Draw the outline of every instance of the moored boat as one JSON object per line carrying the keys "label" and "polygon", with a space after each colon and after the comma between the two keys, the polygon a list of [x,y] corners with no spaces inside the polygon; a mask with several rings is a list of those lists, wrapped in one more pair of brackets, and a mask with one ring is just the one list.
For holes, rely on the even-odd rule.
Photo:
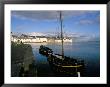
{"label": "moored boat", "polygon": [[48,57],[47,58],[49,62],[51,68],[55,73],[56,74],[60,76],[81,76],[83,74],[85,63],[84,65],[84,60],[79,60],[75,57],[76,58],[71,57],[73,58],[65,56],[64,55],[63,41],[63,37],[62,22],[62,14],[60,10],[60,17],[61,31],[61,36],[62,50],[62,54],[61,55],[59,54],[54,54],[52,50],[52,49],[49,48],[41,45],[39,50],[39,54],[40,53],[44,55]]}
{"label": "moored boat", "polygon": [[39,50],[39,53],[45,56],[47,56],[47,59],[49,63],[51,68],[55,74],[59,75],[63,75],[66,76],[64,75],[73,76],[78,76],[78,74],[79,72],[81,77],[82,72],[83,74],[84,66],[84,60],[78,60],[77,58],[73,58],[65,56],[64,57],[62,60],[62,55],[58,54],[54,54],[52,50],[50,51],[49,52],[50,48],[44,46],[40,46],[40,50],[44,50],[41,52]]}

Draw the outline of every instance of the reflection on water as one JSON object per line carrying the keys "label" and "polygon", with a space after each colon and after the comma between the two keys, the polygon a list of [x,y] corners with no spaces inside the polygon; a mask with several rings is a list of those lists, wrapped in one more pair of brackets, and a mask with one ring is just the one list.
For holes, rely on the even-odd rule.
{"label": "reflection on water", "polygon": [[[84,59],[86,66],[86,75],[84,76],[89,77],[91,76],[94,77],[100,76],[100,42],[95,42],[95,41],[93,42],[78,42],[68,43],[64,43],[64,52],[65,56],[76,57],[82,59]],[[52,71],[51,71],[46,57],[40,54],[39,53],[39,49],[40,45],[44,45],[52,49],[54,53],[58,53],[61,54],[61,43],[30,43],[28,44],[32,44],[31,45],[33,49],[33,53],[35,57],[36,62],[37,64],[38,72],[39,72],[41,73],[37,76],[51,76],[53,75]],[[46,68],[47,67],[49,68]]]}

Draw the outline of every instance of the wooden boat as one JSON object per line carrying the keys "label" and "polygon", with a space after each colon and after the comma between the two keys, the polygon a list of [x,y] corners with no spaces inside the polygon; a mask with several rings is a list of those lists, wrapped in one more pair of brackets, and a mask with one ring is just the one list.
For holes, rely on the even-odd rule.
{"label": "wooden boat", "polygon": [[49,63],[51,68],[55,74],[65,76],[65,75],[72,76],[78,76],[78,72],[79,73],[81,74],[79,75],[80,77],[83,72],[84,70],[84,60],[78,60],[77,58],[73,58],[65,56],[64,57],[62,60],[62,55],[58,54],[54,54],[52,50],[53,49],[47,48],[49,47],[43,46],[41,44],[39,51],[39,53],[45,56],[47,56],[47,59]]}
{"label": "wooden boat", "polygon": [[79,60],[76,58],[72,58],[65,56],[64,56],[63,41],[63,36],[62,31],[63,33],[62,28],[62,19],[61,15],[62,15],[60,11],[60,17],[61,27],[61,31],[62,45],[62,55],[58,54],[54,54],[52,50],[52,49],[49,48],[41,45],[39,50],[39,54],[40,53],[44,55],[48,57],[47,58],[49,62],[51,68],[55,73],[56,74],[60,76],[81,76],[81,74],[83,74],[85,63],[84,65],[84,60]]}
{"label": "wooden boat", "polygon": [[48,56],[48,59],[49,63],[53,69],[53,71],[54,71],[59,74],[61,74],[70,75],[75,76],[73,75],[78,76],[79,71],[82,75],[83,72],[84,66],[84,60],[80,60],[73,58],[69,58],[71,57],[64,56],[64,59],[62,59],[62,55],[56,54],[52,54]]}

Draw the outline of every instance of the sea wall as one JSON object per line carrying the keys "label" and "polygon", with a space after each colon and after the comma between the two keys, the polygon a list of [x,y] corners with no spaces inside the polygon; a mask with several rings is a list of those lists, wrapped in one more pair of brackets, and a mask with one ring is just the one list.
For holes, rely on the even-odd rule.
{"label": "sea wall", "polygon": [[11,45],[11,76],[16,76],[14,77],[23,76],[33,76],[34,75],[35,77],[36,69],[35,70],[36,66],[35,68],[34,56],[32,50],[32,49],[31,45],[27,44],[19,43],[12,42]]}

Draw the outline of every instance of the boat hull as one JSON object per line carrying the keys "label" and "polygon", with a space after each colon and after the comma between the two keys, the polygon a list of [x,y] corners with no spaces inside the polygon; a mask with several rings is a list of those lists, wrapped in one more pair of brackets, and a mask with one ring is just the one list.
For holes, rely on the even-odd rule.
{"label": "boat hull", "polygon": [[80,61],[75,58],[72,58],[65,56],[64,57],[62,60],[62,55],[58,54],[54,54],[52,50],[50,51],[49,52],[50,48],[46,49],[44,48],[46,47],[40,47],[39,52],[41,54],[48,57],[47,58],[47,59],[51,68],[51,70],[56,74],[54,75],[63,76],[78,76],[79,71],[81,75],[82,73],[83,75],[84,68],[85,64],[84,66],[84,62],[85,61],[81,60]]}

